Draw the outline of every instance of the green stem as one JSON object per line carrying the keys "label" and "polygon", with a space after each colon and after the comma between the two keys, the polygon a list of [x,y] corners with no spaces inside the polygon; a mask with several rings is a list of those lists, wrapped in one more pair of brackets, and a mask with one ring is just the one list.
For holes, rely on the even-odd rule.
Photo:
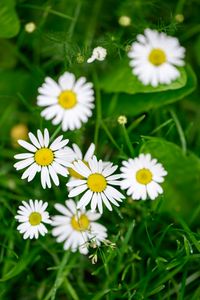
{"label": "green stem", "polygon": [[185,155],[187,151],[187,145],[184,133],[181,125],[175,112],[174,112],[171,108],[170,113],[173,119],[177,129],[179,136],[182,147],[182,150]]}
{"label": "green stem", "polygon": [[101,125],[108,137],[112,143],[121,154],[122,151],[120,147],[116,142],[109,130],[103,121],[102,120]]}
{"label": "green stem", "polygon": [[62,125],[58,126],[52,135],[50,139],[50,142],[54,140],[54,139],[60,131],[61,130],[61,126]]}
{"label": "green stem", "polygon": [[132,157],[134,156],[134,149],[132,145],[132,143],[130,139],[126,128],[124,124],[121,124],[122,132],[127,146]]}
{"label": "green stem", "polygon": [[97,75],[94,71],[94,81],[96,89],[96,121],[94,137],[94,142],[97,150],[98,144],[99,131],[102,118],[101,100],[100,88],[99,87]]}
{"label": "green stem", "polygon": [[90,17],[88,21],[88,30],[86,31],[87,33],[85,39],[85,46],[86,48],[90,47],[93,40],[93,37],[95,33],[96,26],[96,22],[99,14],[102,1],[103,0],[97,0],[92,2],[94,3],[93,9],[90,15]]}

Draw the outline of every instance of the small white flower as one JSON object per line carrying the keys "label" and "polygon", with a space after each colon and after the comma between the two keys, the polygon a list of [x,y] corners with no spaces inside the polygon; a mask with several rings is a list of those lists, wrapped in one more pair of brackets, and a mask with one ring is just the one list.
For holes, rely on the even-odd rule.
{"label": "small white flower", "polygon": [[156,159],[152,159],[150,154],[140,154],[137,158],[122,162],[123,166],[121,169],[122,174],[120,175],[123,179],[121,183],[121,189],[127,189],[127,195],[132,197],[135,201],[140,199],[145,200],[149,197],[150,199],[154,200],[158,195],[163,193],[163,190],[159,183],[163,183],[164,179],[163,177],[167,175],[167,171],[163,168],[162,164],[158,163]]}
{"label": "small white flower", "polygon": [[57,236],[57,242],[64,242],[64,249],[66,250],[71,249],[72,253],[78,250],[83,254],[88,254],[88,242],[93,241],[100,247],[101,241],[106,240],[107,234],[107,229],[102,225],[96,222],[101,216],[101,215],[95,212],[87,211],[84,209],[77,209],[75,202],[72,200],[66,200],[66,206],[56,203],[55,208],[63,215],[57,215],[53,217],[52,226],[56,227],[52,231],[53,236]]}
{"label": "small white flower", "polygon": [[161,84],[169,84],[180,76],[180,71],[175,67],[183,66],[184,64],[185,49],[181,47],[177,38],[169,36],[162,32],[160,33],[155,30],[146,29],[143,35],[139,34],[137,37],[137,41],[133,43],[130,51],[127,55],[131,58],[130,65],[132,67],[132,71],[145,86],[149,84],[155,87]]}
{"label": "small white flower", "polygon": [[81,77],[76,81],[74,74],[66,72],[61,76],[60,76],[57,84],[51,77],[46,77],[45,81],[41,87],[39,87],[38,91],[40,94],[37,98],[37,105],[43,107],[47,107],[41,112],[41,116],[48,120],[52,120],[52,124],[55,125],[62,124],[62,129],[63,131],[79,129],[82,125],[82,124],[87,122],[88,118],[92,116],[92,110],[94,107],[94,98],[93,83],[87,82],[85,77]]}
{"label": "small white flower", "polygon": [[69,165],[70,157],[68,157],[68,152],[63,149],[67,144],[68,140],[66,139],[62,140],[63,136],[60,136],[57,138],[50,144],[49,133],[47,129],[44,129],[44,136],[41,131],[37,129],[37,137],[30,132],[28,133],[29,137],[32,144],[27,142],[23,140],[18,140],[18,143],[24,148],[30,152],[28,153],[18,154],[13,157],[21,161],[15,163],[14,167],[18,170],[22,169],[27,168],[25,172],[22,175],[21,179],[27,179],[29,183],[35,177],[36,173],[41,172],[41,183],[44,190],[46,187],[51,188],[51,182],[50,177],[57,187],[59,184],[59,179],[57,174],[67,177],[68,172],[66,167],[70,166]]}
{"label": "small white flower", "polygon": [[97,161],[96,155],[88,161],[88,166],[84,164],[81,160],[73,163],[73,169],[78,173],[84,177],[84,179],[74,180],[67,183],[67,186],[72,189],[69,194],[69,197],[74,197],[80,194],[84,193],[78,203],[77,208],[86,207],[91,201],[91,210],[95,211],[97,206],[100,213],[104,212],[103,211],[103,202],[109,210],[112,211],[111,203],[119,207],[119,203],[125,198],[117,189],[113,188],[113,185],[120,185],[120,182],[117,180],[120,178],[120,174],[111,175],[116,171],[117,167],[110,163],[105,166],[101,160]]}
{"label": "small white flower", "polygon": [[27,33],[31,33],[35,31],[36,29],[36,24],[33,22],[28,22],[30,23],[26,23],[25,26],[25,30]]}
{"label": "small white flower", "polygon": [[47,228],[44,226],[43,222],[44,223],[50,224],[52,222],[49,218],[49,214],[46,210],[48,203],[41,200],[29,200],[29,204],[28,202],[22,201],[23,205],[20,205],[16,215],[15,218],[21,223],[17,228],[22,235],[23,233],[23,238],[25,239],[29,238],[31,239],[35,238],[38,239],[40,233],[43,237],[47,232]]}
{"label": "small white flower", "polygon": [[91,63],[96,60],[101,61],[102,61],[106,58],[107,54],[107,50],[105,48],[101,47],[97,47],[93,49],[92,55],[87,61],[87,63]]}

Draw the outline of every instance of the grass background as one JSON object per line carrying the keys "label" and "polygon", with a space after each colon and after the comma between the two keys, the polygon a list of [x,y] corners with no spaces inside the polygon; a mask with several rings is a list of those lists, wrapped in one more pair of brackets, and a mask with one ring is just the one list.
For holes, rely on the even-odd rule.
{"label": "grass background", "polygon": [[[200,148],[200,134],[199,119],[200,115],[199,90],[196,86],[199,79],[200,51],[199,1],[123,0],[96,0],[24,1],[2,0],[0,6],[0,98],[1,102],[0,109],[0,221],[0,299],[5,300],[106,299],[162,299],[195,300],[200,299],[199,279],[200,275],[200,224],[199,220],[200,208],[199,198],[200,168],[199,152]],[[20,179],[20,174],[13,169],[13,155],[21,150],[14,148],[10,136],[11,128],[18,123],[25,123],[31,132],[48,127],[51,133],[61,134],[60,129],[54,127],[48,122],[40,118],[40,110],[36,105],[37,88],[47,75],[57,79],[66,69],[79,76],[83,75],[95,83],[96,99],[96,107],[93,118],[78,131],[64,133],[64,137],[80,145],[84,152],[93,140],[96,145],[96,154],[100,158],[120,164],[121,160],[141,152],[149,152],[160,160],[169,173],[163,186],[165,191],[164,195],[155,201],[133,201],[127,198],[119,209],[115,209],[112,215],[106,209],[101,221],[108,229],[109,239],[116,244],[115,248],[105,245],[98,249],[90,249],[91,254],[98,254],[98,263],[93,265],[88,257],[63,251],[62,245],[56,244],[54,239],[50,234],[36,241],[24,241],[16,229],[17,224],[14,218],[18,206],[22,200],[35,199],[42,199],[49,202],[49,212],[55,214],[53,206],[56,202],[63,203],[67,196],[65,180],[61,179],[61,187],[48,190],[42,189],[38,178],[29,184]],[[187,49],[186,60],[192,67],[186,68],[185,79],[181,76],[181,84],[177,81],[175,91],[171,85],[164,91],[153,90],[149,87],[145,90],[127,70],[126,54],[129,45],[147,26],[178,37],[181,44]],[[107,48],[108,56],[105,61],[88,65],[86,61],[94,47],[100,45]],[[125,28],[119,25],[118,20],[121,15],[128,15],[131,19],[131,25]],[[36,30],[30,34],[24,30],[25,23],[32,21],[36,23]],[[117,118],[122,113],[127,115],[128,122],[125,128],[118,124]],[[184,16],[183,22],[176,16],[180,14]]]}

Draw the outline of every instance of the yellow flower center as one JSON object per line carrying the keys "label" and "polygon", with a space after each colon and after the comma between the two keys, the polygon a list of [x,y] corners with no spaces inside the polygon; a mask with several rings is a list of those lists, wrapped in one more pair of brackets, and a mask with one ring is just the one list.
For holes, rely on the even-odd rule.
{"label": "yellow flower center", "polygon": [[150,170],[145,168],[141,169],[136,172],[136,180],[141,184],[146,185],[152,181],[152,174]]}
{"label": "yellow flower center", "polygon": [[90,222],[86,215],[82,214],[84,215],[82,215],[78,218],[75,216],[73,216],[71,220],[71,224],[74,230],[79,231],[85,231],[89,228]]}
{"label": "yellow flower center", "polygon": [[40,213],[36,212],[32,212],[29,217],[29,221],[32,226],[35,226],[40,224],[42,220],[42,217]]}
{"label": "yellow flower center", "polygon": [[164,51],[158,48],[154,48],[150,53],[149,56],[149,60],[153,65],[158,66],[159,66],[165,62],[166,62],[166,55]]}
{"label": "yellow flower center", "polygon": [[[68,168],[68,169],[70,176],[71,176],[77,179],[83,179],[84,177],[73,169],[74,168]],[[83,160],[82,162],[87,166],[89,166],[88,162],[87,162]]]}
{"label": "yellow flower center", "polygon": [[52,150],[48,148],[42,148],[38,150],[37,150],[34,157],[37,164],[43,166],[47,166],[51,164],[52,163],[54,159],[54,155]]}
{"label": "yellow flower center", "polygon": [[62,92],[61,92],[58,98],[58,102],[62,108],[63,107],[65,109],[69,109],[73,108],[76,104],[77,103],[77,99],[76,95],[73,91],[67,90]]}
{"label": "yellow flower center", "polygon": [[92,174],[88,177],[87,184],[90,190],[94,192],[100,192],[104,191],[107,185],[107,184],[106,180],[104,176],[98,173],[93,173],[95,174]]}

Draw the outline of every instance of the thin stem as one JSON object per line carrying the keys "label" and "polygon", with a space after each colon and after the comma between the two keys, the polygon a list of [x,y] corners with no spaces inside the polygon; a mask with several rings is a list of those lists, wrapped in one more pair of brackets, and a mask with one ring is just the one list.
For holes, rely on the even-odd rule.
{"label": "thin stem", "polygon": [[183,153],[186,154],[187,150],[187,145],[185,137],[184,132],[181,125],[175,112],[174,112],[171,108],[170,113],[173,119],[177,129],[179,136],[182,148]]}
{"label": "thin stem", "polygon": [[59,125],[56,129],[52,135],[50,139],[50,142],[55,138],[60,131],[61,129],[61,125]]}
{"label": "thin stem", "polygon": [[134,149],[132,145],[132,143],[130,139],[126,128],[124,124],[121,124],[122,132],[127,146],[132,157],[134,156]]}
{"label": "thin stem", "polygon": [[121,148],[119,146],[116,142],[109,130],[103,121],[102,120],[101,125],[108,137],[112,143],[117,149],[118,150],[120,151],[118,152],[122,152]]}
{"label": "thin stem", "polygon": [[97,75],[94,71],[94,73],[93,78],[94,76],[94,81],[96,89],[96,123],[94,137],[94,142],[97,150],[98,142],[99,132],[102,116],[101,101],[101,97],[99,85]]}

